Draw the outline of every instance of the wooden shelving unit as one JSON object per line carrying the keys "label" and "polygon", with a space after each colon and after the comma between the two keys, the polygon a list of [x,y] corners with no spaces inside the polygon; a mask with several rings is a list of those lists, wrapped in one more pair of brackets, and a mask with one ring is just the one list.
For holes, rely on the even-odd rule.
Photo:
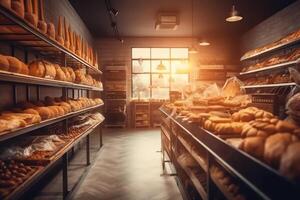
{"label": "wooden shelving unit", "polygon": [[134,108],[133,112],[134,118],[134,127],[137,128],[149,128],[150,126],[150,102],[133,102]]}

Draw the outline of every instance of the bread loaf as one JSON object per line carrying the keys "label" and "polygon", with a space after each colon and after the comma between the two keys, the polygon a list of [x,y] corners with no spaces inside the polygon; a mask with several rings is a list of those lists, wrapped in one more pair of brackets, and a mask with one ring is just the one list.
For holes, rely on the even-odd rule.
{"label": "bread loaf", "polygon": [[71,67],[67,67],[67,69],[70,75],[70,78],[71,82],[75,82],[76,76],[74,71]]}
{"label": "bread loaf", "polygon": [[297,140],[297,138],[291,134],[289,133],[279,133],[272,135],[266,139],[264,154],[264,158],[267,163],[276,168],[278,168],[280,163],[281,157],[285,151],[289,144]]}
{"label": "bread loaf", "polygon": [[33,76],[40,77],[45,77],[45,73],[46,71],[44,63],[44,61],[40,60],[34,60],[36,61],[32,61],[29,65],[29,74]]}
{"label": "bread loaf", "polygon": [[35,107],[34,109],[38,112],[42,120],[44,120],[49,119],[53,117],[53,115],[50,109],[46,107]]}
{"label": "bread loaf", "polygon": [[2,55],[0,55],[0,70],[8,71],[9,69],[9,62],[6,56]]}
{"label": "bread loaf", "polygon": [[22,68],[24,67],[22,62],[18,59],[14,57],[10,56],[8,56],[6,57],[9,63],[9,71],[12,72],[16,73],[20,73],[22,72]]}
{"label": "bread loaf", "polygon": [[44,7],[43,0],[39,0],[39,12],[38,17],[39,15],[38,20],[39,18],[38,23],[38,28],[42,33],[46,34],[47,32],[47,23],[45,22],[44,13]]}
{"label": "bread loaf", "polygon": [[30,108],[27,109],[23,110],[23,113],[33,114],[38,115],[40,114],[34,109]]}
{"label": "bread loaf", "polygon": [[54,66],[56,70],[56,75],[55,79],[57,80],[66,81],[66,75],[65,74],[59,65],[55,64]]}
{"label": "bread loaf", "polygon": [[54,24],[50,22],[51,23],[47,23],[47,34],[50,38],[54,40],[55,38],[55,28]]}
{"label": "bread loaf", "polygon": [[65,48],[69,49],[70,44],[70,40],[69,35],[67,22],[65,16],[64,18],[64,30],[65,32],[64,37],[65,35],[64,40],[64,44]]}
{"label": "bread loaf", "polygon": [[244,139],[239,148],[251,155],[259,159],[262,159],[264,155],[264,150],[265,138],[263,137],[259,137],[255,136],[257,137],[249,137],[245,139]]}
{"label": "bread loaf", "polygon": [[11,8],[11,0],[0,0],[0,5],[1,5],[9,9]]}
{"label": "bread loaf", "polygon": [[59,16],[58,21],[58,25],[56,37],[56,41],[62,45],[64,45],[63,30],[63,23],[62,18],[63,17]]}
{"label": "bread loaf", "polygon": [[66,77],[66,81],[71,82],[72,82],[72,78],[70,73],[68,69],[65,67],[61,67],[61,68],[64,73]]}
{"label": "bread loaf", "polygon": [[24,0],[12,0],[11,3],[11,7],[14,12],[22,18],[24,18],[25,13],[24,4]]}
{"label": "bread loaf", "polygon": [[280,168],[279,170],[281,174],[287,177],[292,180],[294,180],[298,182],[300,181],[300,142],[297,142],[290,144],[285,152],[282,156],[280,163]]}
{"label": "bread loaf", "polygon": [[35,27],[37,27],[38,20],[36,16],[34,15],[33,11],[33,7],[32,0],[25,0],[25,17],[24,15],[25,20],[31,24]]}
{"label": "bread loaf", "polygon": [[20,73],[26,75],[30,74],[29,73],[29,69],[27,64],[23,63],[22,64]]}

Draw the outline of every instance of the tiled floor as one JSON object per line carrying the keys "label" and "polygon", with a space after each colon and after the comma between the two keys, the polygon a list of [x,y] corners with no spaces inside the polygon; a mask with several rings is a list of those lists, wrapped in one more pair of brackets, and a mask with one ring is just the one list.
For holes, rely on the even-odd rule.
{"label": "tiled floor", "polygon": [[86,177],[73,197],[74,200],[181,200],[182,198],[174,178],[169,176],[162,176],[161,160],[160,145],[160,134],[159,129],[148,130],[136,129],[106,129],[104,132],[104,146],[101,153],[92,167]]}

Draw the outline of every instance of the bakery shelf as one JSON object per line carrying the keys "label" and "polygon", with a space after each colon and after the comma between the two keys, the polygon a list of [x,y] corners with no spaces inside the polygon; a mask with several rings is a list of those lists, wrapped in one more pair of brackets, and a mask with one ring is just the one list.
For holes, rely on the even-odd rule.
{"label": "bakery shelf", "polygon": [[31,178],[27,180],[15,190],[8,196],[4,200],[9,200],[18,199],[40,180],[56,165],[67,152],[71,150],[71,148],[75,146],[79,142],[88,135],[99,126],[102,122],[102,121],[93,125],[86,130],[78,137],[71,142],[59,151],[58,151],[54,157],[55,157],[50,163],[43,167],[39,167],[39,170],[31,176]]}
{"label": "bakery shelf", "polygon": [[58,117],[46,120],[43,121],[37,124],[33,124],[28,126],[16,129],[12,131],[8,131],[2,132],[0,134],[0,142],[17,136],[27,133],[40,128],[56,123],[63,120],[68,119],[81,114],[91,111],[100,107],[105,104],[100,104],[98,105],[82,109],[78,111],[71,112],[63,116]]}
{"label": "bakery shelf", "polygon": [[81,58],[74,53],[67,49],[56,41],[50,38],[46,35],[42,33],[31,25],[29,24],[22,18],[17,15],[12,11],[0,5],[0,40],[9,41],[13,43],[38,52],[45,56],[50,56],[52,55],[64,53],[69,64],[83,65],[95,73],[102,74],[101,70],[100,70],[95,67],[91,65]]}
{"label": "bakery shelf", "polygon": [[204,160],[193,151],[191,147],[183,138],[179,137],[178,138],[178,139],[185,148],[190,154],[193,158],[200,166],[206,173],[207,171],[207,166]]}
{"label": "bakery shelf", "polygon": [[195,174],[192,170],[192,169],[189,168],[184,166],[184,162],[183,164],[180,160],[177,159],[177,161],[180,166],[185,172],[189,177],[196,189],[200,195],[202,199],[207,199],[207,194],[204,188]]}
{"label": "bakery shelf", "polygon": [[171,116],[171,112],[165,111],[163,107],[159,109],[164,115],[168,117],[197,143],[204,147],[211,157],[212,155],[218,162],[232,173],[250,189],[255,192],[260,199],[293,199],[292,197],[300,196],[300,186],[284,177],[279,174],[279,172],[264,163],[244,152],[232,146],[225,141],[208,131],[195,124],[190,124],[181,120],[176,118],[176,116]]}
{"label": "bakery shelf", "polygon": [[270,84],[254,85],[242,86],[241,88],[247,89],[260,88],[267,88],[271,87],[269,88],[281,87],[296,86],[296,83],[279,83],[277,84]]}
{"label": "bakery shelf", "polygon": [[300,59],[297,60],[293,61],[291,61],[287,62],[278,64],[265,67],[264,67],[257,69],[249,71],[243,72],[240,73],[240,76],[251,74],[255,73],[260,72],[276,69],[276,68],[287,67],[293,65],[297,65],[300,61]]}
{"label": "bakery shelf", "polygon": [[17,83],[22,83],[36,85],[42,85],[47,86],[60,87],[78,89],[82,89],[96,91],[103,91],[103,89],[101,88],[91,86],[80,84],[73,83],[64,81],[48,79],[44,78],[37,77],[26,75],[10,72],[0,70],[0,81],[12,82]]}
{"label": "bakery shelf", "polygon": [[258,57],[264,55],[271,53],[275,51],[287,48],[300,43],[300,38],[296,38],[298,39],[292,40],[289,42],[282,44],[277,45],[273,47],[267,49],[263,51],[252,54],[254,55],[247,56],[243,55],[240,60],[241,61],[243,61]]}

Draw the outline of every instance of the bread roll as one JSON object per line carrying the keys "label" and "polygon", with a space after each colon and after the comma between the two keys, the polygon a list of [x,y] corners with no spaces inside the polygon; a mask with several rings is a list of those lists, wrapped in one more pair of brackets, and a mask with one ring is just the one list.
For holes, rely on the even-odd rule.
{"label": "bread roll", "polygon": [[290,144],[285,152],[282,156],[280,163],[280,168],[279,170],[281,174],[287,177],[292,180],[298,181],[299,183],[300,179],[300,142],[297,142]]}
{"label": "bread roll", "polygon": [[45,68],[45,75],[44,77],[48,79],[55,79],[56,75],[56,71],[55,67],[52,63],[45,61],[43,61]]}
{"label": "bread roll", "polygon": [[29,65],[29,74],[33,76],[40,77],[45,77],[45,70],[46,72],[45,66],[42,60],[34,60],[36,61],[32,61]]}
{"label": "bread roll", "polygon": [[22,18],[24,18],[25,13],[24,4],[24,0],[12,0],[11,3],[11,7],[14,12]]}
{"label": "bread roll", "polygon": [[6,56],[2,55],[0,55],[0,70],[8,71],[9,69],[9,62]]}
{"label": "bread roll", "polygon": [[34,109],[38,112],[42,120],[44,120],[52,118],[53,114],[50,110],[49,108],[45,107],[35,107]]}
{"label": "bread roll", "polygon": [[56,70],[56,75],[55,79],[57,80],[66,81],[66,75],[65,74],[59,65],[55,64],[54,66]]}
{"label": "bread roll", "polygon": [[265,138],[263,137],[251,137],[244,139],[239,148],[251,155],[259,159],[262,159],[264,155],[264,150]]}
{"label": "bread roll", "polygon": [[6,57],[9,63],[9,71],[12,72],[16,73],[20,73],[22,72],[23,64],[19,59],[11,56],[8,56]]}
{"label": "bread roll", "polygon": [[265,145],[264,158],[267,163],[276,168],[278,168],[280,163],[281,157],[290,143],[296,141],[296,137],[289,133],[276,133],[278,134],[271,135],[271,136],[267,138]]}

